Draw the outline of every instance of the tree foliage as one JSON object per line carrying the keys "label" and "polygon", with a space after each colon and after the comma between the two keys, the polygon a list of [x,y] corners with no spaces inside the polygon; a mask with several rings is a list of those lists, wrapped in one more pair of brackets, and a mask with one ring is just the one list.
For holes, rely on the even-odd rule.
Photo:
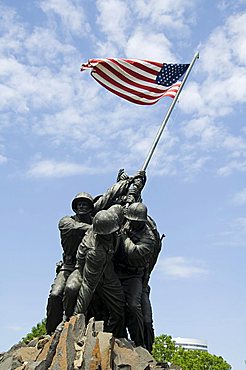
{"label": "tree foliage", "polygon": [[161,362],[170,362],[174,353],[176,352],[175,342],[173,341],[171,336],[163,334],[157,337],[155,337],[155,341],[153,347],[152,354],[156,361]]}
{"label": "tree foliage", "polygon": [[231,366],[220,356],[213,355],[205,351],[195,350],[187,350],[181,347],[176,347],[174,342],[171,336],[166,335],[162,335],[155,338],[152,354],[156,361],[161,362],[170,362],[183,368],[181,370],[230,370]]}
{"label": "tree foliage", "polygon": [[30,333],[29,333],[23,338],[22,339],[23,342],[26,343],[30,342],[32,339],[40,337],[41,335],[45,335],[46,333],[46,319],[43,319],[41,323],[38,323],[34,328],[33,326]]}

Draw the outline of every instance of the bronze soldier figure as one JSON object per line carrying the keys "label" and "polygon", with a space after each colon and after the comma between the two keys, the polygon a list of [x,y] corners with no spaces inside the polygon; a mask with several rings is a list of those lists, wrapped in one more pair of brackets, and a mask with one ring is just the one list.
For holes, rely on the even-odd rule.
{"label": "bronze soldier figure", "polygon": [[164,234],[160,237],[155,221],[148,215],[147,218],[147,226],[152,232],[154,236],[155,240],[154,247],[152,253],[150,254],[148,263],[146,266],[143,281],[142,304],[142,309],[144,325],[144,338],[145,348],[151,353],[154,341],[154,336],[155,338],[154,331],[153,322],[152,309],[150,299],[150,288],[149,283],[150,275],[153,270],[158,258],[162,245],[162,240],[165,235]]}
{"label": "bronze soldier figure", "polygon": [[75,213],[73,216],[65,216],[60,220],[58,225],[60,232],[62,248],[63,248],[63,262],[52,285],[48,299],[47,310],[47,317],[46,328],[47,334],[51,334],[63,319],[63,294],[66,281],[69,276],[74,269],[76,261],[76,255],[78,246],[92,222],[91,214],[94,208],[93,199],[89,193],[78,193],[72,202],[72,208]]}
{"label": "bronze soldier figure", "polygon": [[126,324],[131,338],[137,346],[144,346],[144,323],[142,309],[143,277],[144,279],[145,269],[148,264],[150,256],[154,248],[155,241],[153,233],[147,226],[147,208],[143,203],[135,202],[128,207],[125,212],[125,217],[128,221],[123,228],[121,239],[121,243],[115,258],[115,266],[116,272],[122,284],[124,290],[126,302]]}
{"label": "bronze soldier figure", "polygon": [[[124,337],[124,323],[125,301],[124,293],[120,282],[115,272],[112,259],[119,245],[119,236],[118,231],[121,225],[121,219],[116,213],[115,209],[110,209],[99,211],[95,216],[93,220],[93,225],[88,231],[82,241],[78,249],[77,256],[77,267],[80,272],[82,278],[80,283],[79,292],[75,306],[74,313],[86,313],[90,303],[96,290],[98,295],[109,312],[109,318],[105,325],[105,330],[113,333],[115,337]],[[70,285],[68,280],[65,290],[65,298],[67,293],[68,299],[73,295],[68,291]],[[73,285],[73,292],[75,292],[75,285]]]}
{"label": "bronze soldier figure", "polygon": [[63,295],[65,286],[67,279],[75,267],[77,250],[80,243],[85,234],[92,222],[93,217],[99,210],[107,208],[118,198],[127,194],[127,191],[134,180],[133,176],[120,181],[115,184],[103,195],[95,202],[90,194],[86,193],[80,193],[72,200],[72,208],[76,215],[63,217],[59,222],[59,227],[61,239],[61,243],[63,250],[63,261],[57,272],[57,275],[52,285],[47,304],[47,318],[46,329],[48,334],[51,334],[56,328],[63,318]]}

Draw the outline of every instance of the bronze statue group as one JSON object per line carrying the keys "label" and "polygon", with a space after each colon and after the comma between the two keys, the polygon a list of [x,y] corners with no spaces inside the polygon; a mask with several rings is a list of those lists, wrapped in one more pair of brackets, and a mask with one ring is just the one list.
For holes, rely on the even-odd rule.
{"label": "bronze statue group", "polygon": [[155,223],[147,212],[147,207],[142,203],[141,193],[146,181],[145,171],[138,171],[135,176],[128,176],[122,168],[118,174],[116,183],[104,194],[93,198],[90,194],[83,192],[76,195],[72,202],[72,209],[75,215],[63,217],[59,222],[59,226],[63,256],[63,260],[57,264],[56,275],[48,298],[46,327],[48,335],[53,333],[59,324],[69,319],[72,315],[84,314],[87,322],[92,316],[97,320],[103,320],[105,331],[111,332],[116,338],[129,338],[138,346],[142,346],[151,352],[154,339],[154,333],[150,294],[149,279],[161,249],[162,242]]}

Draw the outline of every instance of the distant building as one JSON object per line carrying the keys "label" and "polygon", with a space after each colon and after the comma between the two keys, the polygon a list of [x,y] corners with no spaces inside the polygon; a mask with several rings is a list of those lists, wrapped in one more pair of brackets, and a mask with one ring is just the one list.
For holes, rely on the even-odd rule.
{"label": "distant building", "polygon": [[207,341],[198,339],[191,338],[187,338],[177,337],[178,338],[173,338],[176,344],[176,346],[180,346],[184,348],[184,349],[195,350],[208,351],[208,346]]}

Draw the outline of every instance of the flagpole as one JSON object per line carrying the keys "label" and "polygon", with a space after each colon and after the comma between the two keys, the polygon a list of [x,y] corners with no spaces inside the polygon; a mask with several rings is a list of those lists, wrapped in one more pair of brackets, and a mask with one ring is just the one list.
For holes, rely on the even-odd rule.
{"label": "flagpole", "polygon": [[196,52],[191,63],[190,64],[185,74],[183,81],[182,81],[178,91],[173,100],[160,127],[154,140],[147,156],[141,170],[146,170],[147,167],[150,161],[164,129],[170,116],[173,109],[176,103],[184,85],[195,62],[197,58],[198,60],[199,58],[199,52]]}

